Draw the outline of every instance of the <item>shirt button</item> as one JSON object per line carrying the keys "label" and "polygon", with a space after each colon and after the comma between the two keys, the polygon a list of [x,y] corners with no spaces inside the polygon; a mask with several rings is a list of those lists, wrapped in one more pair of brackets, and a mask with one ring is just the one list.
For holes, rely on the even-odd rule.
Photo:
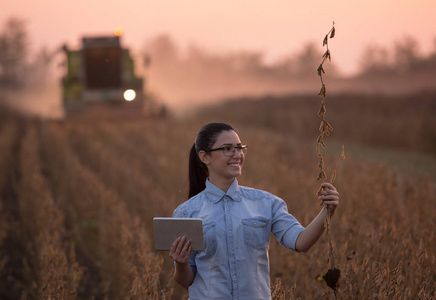
{"label": "shirt button", "polygon": [[227,209],[226,214],[229,214],[229,211]]}
{"label": "shirt button", "polygon": [[233,233],[231,232],[233,231],[228,231],[229,234]]}

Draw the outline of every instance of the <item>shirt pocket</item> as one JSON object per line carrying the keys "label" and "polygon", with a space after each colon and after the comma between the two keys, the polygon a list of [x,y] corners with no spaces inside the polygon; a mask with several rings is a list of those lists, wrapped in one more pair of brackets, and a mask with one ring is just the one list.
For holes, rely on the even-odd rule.
{"label": "shirt pocket", "polygon": [[259,217],[257,218],[242,219],[243,228],[244,234],[244,240],[247,245],[253,248],[264,248],[267,242],[266,236],[267,236],[266,232],[267,228],[268,220],[264,218]]}
{"label": "shirt pocket", "polygon": [[204,223],[203,226],[203,232],[205,247],[204,252],[207,254],[213,254],[216,252],[217,246],[217,242],[215,230],[215,222],[210,222],[208,223]]}

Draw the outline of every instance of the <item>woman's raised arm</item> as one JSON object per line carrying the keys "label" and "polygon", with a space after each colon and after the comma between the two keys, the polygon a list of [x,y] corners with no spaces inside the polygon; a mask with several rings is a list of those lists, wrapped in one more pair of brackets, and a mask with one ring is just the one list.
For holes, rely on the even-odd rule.
{"label": "woman's raised arm", "polygon": [[[323,233],[325,228],[324,223],[325,221],[326,207],[324,206],[320,213],[316,216],[312,222],[303,230],[297,239],[295,246],[296,250],[303,252],[307,252],[317,241]],[[318,198],[324,202],[322,203],[329,206],[330,213],[330,217],[332,217],[336,209],[339,204],[339,194],[336,189],[332,184],[328,183],[322,183],[321,185],[323,188],[318,195]]]}

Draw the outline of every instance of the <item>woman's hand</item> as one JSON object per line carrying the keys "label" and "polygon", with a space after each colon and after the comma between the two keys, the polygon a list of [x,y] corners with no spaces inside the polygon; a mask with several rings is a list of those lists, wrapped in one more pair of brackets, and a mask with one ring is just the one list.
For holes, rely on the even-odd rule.
{"label": "woman's hand", "polygon": [[330,218],[334,213],[336,209],[339,204],[339,194],[334,186],[330,183],[325,182],[321,184],[321,188],[319,194],[318,192],[318,197],[322,202],[324,205],[328,205],[328,207],[330,210]]}
{"label": "woman's hand", "polygon": [[182,236],[184,237],[178,237],[174,242],[171,247],[170,252],[169,254],[176,263],[183,264],[187,264],[189,261],[189,257],[191,253],[192,249],[191,245],[191,241],[187,240],[186,236]]}
{"label": "woman's hand", "polygon": [[175,263],[175,267],[174,280],[180,284],[180,285],[186,289],[191,285],[194,279],[195,275],[188,263],[189,261],[189,257],[192,250],[191,243],[185,236],[181,237],[178,237],[174,242],[171,247],[169,255],[173,259]]}
{"label": "woman's hand", "polygon": [[[324,231],[325,227],[324,225],[325,221],[325,207],[320,212],[310,224],[303,230],[299,236],[296,241],[295,248],[299,251],[303,252],[307,252],[316,242],[320,237]],[[322,202],[323,205],[327,205],[330,213],[330,217],[332,216],[335,210],[339,204],[339,194],[336,189],[332,184],[328,183],[322,183],[320,190],[318,193],[318,197]]]}

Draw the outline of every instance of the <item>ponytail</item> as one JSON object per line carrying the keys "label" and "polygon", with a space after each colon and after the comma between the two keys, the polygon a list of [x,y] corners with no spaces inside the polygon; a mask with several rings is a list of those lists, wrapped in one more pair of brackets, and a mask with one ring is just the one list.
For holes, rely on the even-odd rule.
{"label": "ponytail", "polygon": [[205,189],[205,182],[208,176],[207,166],[200,160],[194,144],[190,150],[189,161],[189,185],[190,183],[189,192],[189,198],[193,197]]}
{"label": "ponytail", "polygon": [[189,158],[189,198],[193,197],[204,190],[206,186],[205,187],[206,180],[208,176],[208,171],[207,167],[199,158],[198,154],[201,150],[205,151],[209,149],[213,146],[217,139],[219,134],[224,131],[235,131],[230,125],[223,123],[211,123],[204,126],[197,135],[196,140],[190,151]]}

